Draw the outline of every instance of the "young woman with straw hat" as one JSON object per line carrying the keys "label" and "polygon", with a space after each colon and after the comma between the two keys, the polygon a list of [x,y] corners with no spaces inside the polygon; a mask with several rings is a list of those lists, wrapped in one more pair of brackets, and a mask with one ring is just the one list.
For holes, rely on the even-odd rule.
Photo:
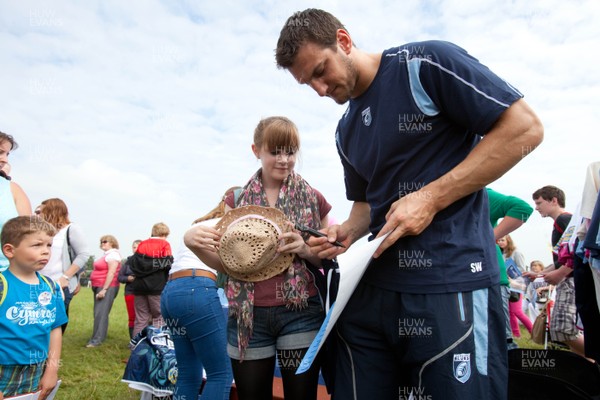
{"label": "young woman with straw hat", "polygon": [[271,399],[274,368],[276,358],[281,370],[286,399],[316,399],[319,367],[318,363],[304,374],[295,375],[296,370],[325,317],[310,268],[320,265],[320,260],[312,254],[300,233],[294,229],[294,224],[301,224],[317,230],[327,227],[328,214],[331,208],[320,192],[310,186],[294,169],[300,145],[299,133],[294,123],[285,117],[270,117],[260,121],[255,130],[252,152],[261,161],[261,168],[250,178],[237,197],[233,194],[226,199],[226,204],[234,210],[220,221],[216,228],[196,227],[185,234],[185,244],[206,263],[216,269],[230,274],[225,290],[229,301],[228,342],[227,350],[230,357],[239,398]]}

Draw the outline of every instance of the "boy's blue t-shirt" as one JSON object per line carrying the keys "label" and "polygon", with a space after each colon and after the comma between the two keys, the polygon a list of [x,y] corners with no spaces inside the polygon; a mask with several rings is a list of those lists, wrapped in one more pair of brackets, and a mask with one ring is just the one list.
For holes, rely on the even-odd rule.
{"label": "boy's blue t-shirt", "polygon": [[50,338],[50,332],[64,324],[68,321],[60,288],[53,280],[47,280],[56,287],[51,289],[38,272],[39,284],[35,285],[28,284],[15,277],[9,270],[2,272],[7,282],[6,297],[0,308],[0,365],[27,365],[40,363],[48,358]]}
{"label": "boy's blue t-shirt", "polygon": [[[385,217],[393,202],[404,196],[429,196],[428,192],[418,192],[421,188],[445,174],[463,161],[509,106],[522,97],[520,93],[459,47],[447,42],[430,41],[409,44],[384,51],[377,74],[368,89],[360,96],[352,100],[338,125],[336,141],[344,169],[347,196],[349,200],[369,203],[371,210],[370,230],[375,236],[387,221]],[[370,284],[391,290],[410,293],[442,293],[477,290],[497,284],[499,280],[494,240],[490,224],[487,193],[480,190],[457,201],[435,215],[431,224],[420,235],[403,237],[371,263],[363,279]]]}

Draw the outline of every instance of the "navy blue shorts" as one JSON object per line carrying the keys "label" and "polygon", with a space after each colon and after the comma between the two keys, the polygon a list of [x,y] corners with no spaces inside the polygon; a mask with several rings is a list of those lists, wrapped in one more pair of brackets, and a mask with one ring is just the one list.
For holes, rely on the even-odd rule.
{"label": "navy blue shorts", "polygon": [[499,285],[471,292],[435,294],[412,294],[393,292],[360,282],[337,323],[338,344],[335,381],[333,399],[385,399],[403,400],[412,397],[418,399],[506,399],[508,374],[505,325]]}

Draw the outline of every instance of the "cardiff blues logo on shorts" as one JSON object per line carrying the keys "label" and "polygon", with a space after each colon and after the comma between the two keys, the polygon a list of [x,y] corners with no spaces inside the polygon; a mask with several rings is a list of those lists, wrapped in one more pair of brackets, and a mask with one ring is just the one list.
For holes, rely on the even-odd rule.
{"label": "cardiff blues logo on shorts", "polygon": [[459,382],[464,383],[470,378],[471,374],[470,353],[464,354],[453,354],[453,368],[454,376]]}
{"label": "cardiff blues logo on shorts", "polygon": [[371,114],[370,107],[367,107],[366,109],[362,111],[361,116],[362,114],[362,120],[365,126],[370,126],[371,122],[372,122],[372,118]]}

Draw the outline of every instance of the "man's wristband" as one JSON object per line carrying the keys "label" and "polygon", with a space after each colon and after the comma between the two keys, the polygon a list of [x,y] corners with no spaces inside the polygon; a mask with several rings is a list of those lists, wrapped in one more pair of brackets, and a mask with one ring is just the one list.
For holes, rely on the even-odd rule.
{"label": "man's wristband", "polygon": [[62,277],[63,278],[68,281],[70,278],[71,277],[66,276],[68,275],[63,274]]}
{"label": "man's wristband", "polygon": [[107,288],[102,288],[102,291],[106,291],[109,289]]}

